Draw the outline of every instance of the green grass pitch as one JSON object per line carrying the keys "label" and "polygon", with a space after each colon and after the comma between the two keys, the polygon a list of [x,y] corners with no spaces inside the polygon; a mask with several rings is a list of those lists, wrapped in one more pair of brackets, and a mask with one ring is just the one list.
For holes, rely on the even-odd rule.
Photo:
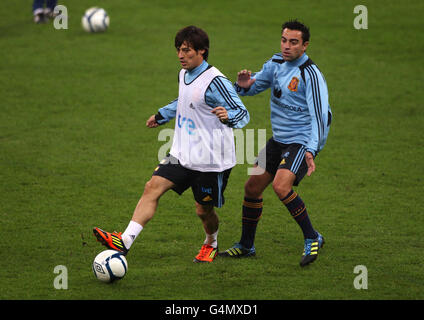
{"label": "green grass pitch", "polygon": [[[68,30],[55,30],[52,23],[37,26],[32,22],[31,1],[12,1],[0,14],[0,220],[2,238],[0,242],[0,300],[144,299],[163,300],[174,299],[345,300],[424,299],[423,244],[424,225],[423,202],[424,117],[422,112],[424,69],[422,61],[424,38],[422,31],[423,1],[238,1],[92,1],[74,0],[66,2],[69,17]],[[255,258],[235,261],[220,259],[209,265],[192,264],[205,234],[195,211],[190,190],[180,197],[170,191],[162,197],[155,217],[142,232],[128,255],[129,271],[125,279],[111,285],[102,284],[93,277],[91,266],[94,256],[104,249],[92,235],[92,226],[121,231],[125,229],[147,181],[158,162],[158,150],[166,142],[157,140],[160,129],[173,128],[174,121],[156,130],[146,128],[145,120],[178,95],[177,75],[179,67],[173,44],[175,33],[182,27],[193,24],[206,29],[211,39],[209,62],[217,67],[233,82],[239,70],[246,68],[256,71],[279,49],[281,23],[290,18],[299,18],[311,27],[311,39],[308,54],[324,73],[328,84],[334,119],[327,144],[316,160],[317,170],[296,189],[305,201],[313,224],[326,237],[326,244],[315,263],[303,269],[298,265],[303,249],[303,239],[299,228],[270,188],[265,192],[263,217],[258,227]],[[241,230],[241,203],[249,162],[234,167],[226,193],[226,205],[217,211],[220,218],[219,245],[223,250],[239,240]],[[271,136],[268,91],[257,96],[242,98],[252,117],[246,129],[265,129]],[[87,34],[79,24],[85,9],[95,5],[104,7],[110,15],[110,28],[105,34]],[[368,29],[354,29],[354,7],[360,3],[368,7]],[[369,288],[359,290],[354,288],[354,268],[359,265],[367,266]],[[67,266],[69,288],[60,290],[54,287],[56,265]]]}

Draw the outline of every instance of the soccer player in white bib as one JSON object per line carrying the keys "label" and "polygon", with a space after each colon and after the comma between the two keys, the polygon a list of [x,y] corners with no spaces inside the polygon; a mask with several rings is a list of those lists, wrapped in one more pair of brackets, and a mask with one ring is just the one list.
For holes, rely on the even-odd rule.
{"label": "soccer player in white bib", "polygon": [[175,37],[175,45],[182,68],[179,73],[179,91],[178,98],[160,109],[157,114],[151,116],[145,124],[150,128],[155,128],[175,118],[175,126],[173,142],[170,152],[157,166],[151,178],[146,184],[143,194],[136,207],[127,229],[122,233],[111,233],[98,228],[92,229],[97,240],[109,248],[126,254],[141,231],[152,218],[158,205],[159,198],[166,192],[171,189],[181,195],[186,189],[191,188],[194,196],[196,212],[202,222],[206,236],[199,252],[193,262],[212,262],[218,253],[218,234],[219,220],[214,208],[224,206],[224,193],[231,170],[236,165],[234,138],[232,128],[242,128],[249,122],[249,114],[229,80],[216,68],[207,62],[209,51],[209,38],[205,31],[195,26],[189,26],[180,30]]}

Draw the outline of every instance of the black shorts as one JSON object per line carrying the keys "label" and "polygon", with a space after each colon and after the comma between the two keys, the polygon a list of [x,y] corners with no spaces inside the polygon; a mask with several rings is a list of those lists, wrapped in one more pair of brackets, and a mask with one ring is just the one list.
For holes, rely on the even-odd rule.
{"label": "black shorts", "polygon": [[224,192],[231,172],[231,168],[221,172],[202,172],[189,169],[182,166],[176,158],[168,154],[159,164],[153,173],[153,176],[160,176],[169,180],[175,184],[175,185],[172,189],[180,195],[186,190],[191,187],[196,202],[203,205],[212,205],[219,208],[222,207],[225,201],[224,196]]}
{"label": "black shorts", "polygon": [[256,164],[260,167],[264,169],[274,177],[278,169],[288,169],[296,175],[296,178],[293,184],[296,187],[306,174],[308,169],[305,158],[306,147],[300,144],[283,144],[276,141],[271,137],[264,148],[260,152],[256,161]]}

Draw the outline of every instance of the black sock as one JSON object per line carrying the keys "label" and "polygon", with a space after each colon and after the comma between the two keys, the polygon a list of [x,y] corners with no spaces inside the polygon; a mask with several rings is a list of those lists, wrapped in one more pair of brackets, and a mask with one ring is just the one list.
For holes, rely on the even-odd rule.
{"label": "black sock", "polygon": [[262,215],[263,199],[254,199],[245,197],[244,200],[242,210],[242,234],[240,244],[247,248],[251,248],[253,246],[256,232],[257,225]]}
{"label": "black sock", "polygon": [[289,194],[281,200],[287,208],[292,216],[300,227],[303,233],[305,239],[314,239],[318,236],[316,232],[313,228],[311,223],[304,203],[298,194],[292,190],[291,190]]}

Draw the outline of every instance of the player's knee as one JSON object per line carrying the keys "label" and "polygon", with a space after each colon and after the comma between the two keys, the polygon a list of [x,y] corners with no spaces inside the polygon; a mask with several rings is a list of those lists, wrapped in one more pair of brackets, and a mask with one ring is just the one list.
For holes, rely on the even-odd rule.
{"label": "player's knee", "polygon": [[244,190],[245,192],[245,196],[249,198],[253,198],[255,199],[260,197],[262,193],[262,189],[259,188],[258,185],[249,180],[248,180],[245,185]]}
{"label": "player's knee", "polygon": [[157,183],[152,179],[151,179],[147,182],[146,183],[144,189],[143,196],[156,197],[156,196],[159,197],[160,195],[160,191],[159,193],[160,187],[159,189],[159,184]]}
{"label": "player's knee", "polygon": [[196,214],[202,219],[206,218],[214,214],[214,209],[213,205],[203,205],[196,202]]}
{"label": "player's knee", "polygon": [[292,187],[290,184],[286,183],[283,181],[273,181],[272,187],[277,196],[281,199],[287,196],[290,192],[292,188]]}
{"label": "player's knee", "polygon": [[199,218],[203,220],[206,219],[207,215],[207,213],[203,211],[196,210],[196,213]]}

